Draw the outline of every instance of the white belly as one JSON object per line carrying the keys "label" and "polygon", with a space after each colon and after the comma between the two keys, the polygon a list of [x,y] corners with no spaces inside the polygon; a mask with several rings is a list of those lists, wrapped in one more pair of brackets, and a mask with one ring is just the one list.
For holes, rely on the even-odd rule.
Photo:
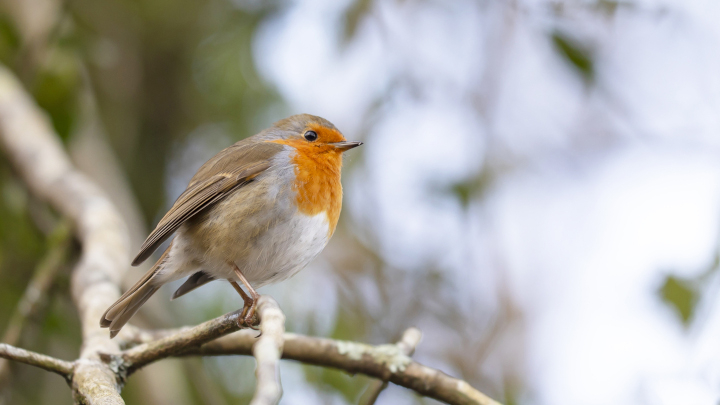
{"label": "white belly", "polygon": [[324,248],[328,242],[329,226],[326,213],[322,213],[312,216],[297,213],[288,221],[277,225],[266,232],[255,245],[262,248],[252,249],[249,255],[242,257],[237,257],[235,262],[251,284],[256,288],[284,280],[294,275],[308,265]]}

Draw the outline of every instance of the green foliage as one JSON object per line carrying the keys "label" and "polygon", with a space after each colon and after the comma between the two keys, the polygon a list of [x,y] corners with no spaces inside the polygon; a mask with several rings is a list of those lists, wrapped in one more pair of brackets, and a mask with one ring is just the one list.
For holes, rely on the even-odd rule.
{"label": "green foliage", "polygon": [[360,23],[369,13],[373,5],[373,0],[354,0],[344,14],[344,23],[343,42],[347,43],[355,37],[358,27]]}
{"label": "green foliage", "polygon": [[663,284],[658,290],[658,294],[664,303],[668,305],[676,314],[682,326],[686,328],[690,326],[694,318],[695,311],[703,293],[707,293],[708,289],[704,288],[720,268],[720,250],[718,250],[710,263],[695,276],[686,278],[680,277],[670,274],[667,275]]}
{"label": "green foliage", "polygon": [[[348,403],[355,403],[362,393],[370,380],[369,378],[361,375],[355,375],[351,376],[344,372],[329,368],[304,365],[303,368],[305,375],[307,381],[325,390],[339,393],[345,398]],[[332,339],[362,341],[367,330],[366,319],[361,317],[347,309],[341,308],[337,316],[334,330],[331,335]]]}
{"label": "green foliage", "polygon": [[68,140],[78,117],[80,76],[77,63],[73,55],[65,51],[59,50],[52,53],[48,61],[38,72],[34,80],[32,91],[36,101],[49,115],[55,130],[63,140]]}
{"label": "green foliage", "polygon": [[620,7],[621,3],[617,1],[607,0],[599,0],[596,4],[596,8],[608,16],[613,16],[619,7]]}
{"label": "green foliage", "polygon": [[695,310],[700,297],[700,286],[695,280],[685,279],[672,275],[668,275],[659,291],[659,295],[664,302],[673,309],[684,327],[688,327],[692,321]]}
{"label": "green foliage", "polygon": [[478,174],[467,179],[450,184],[445,190],[446,192],[455,197],[459,201],[463,208],[467,208],[472,200],[481,198],[484,194],[492,185],[494,177],[491,171],[487,169],[483,169]]}
{"label": "green foliage", "polygon": [[303,368],[307,381],[325,391],[339,393],[349,403],[355,403],[366,388],[371,379],[363,375],[350,375],[342,371],[330,368],[304,365]]}
{"label": "green foliage", "polygon": [[20,45],[20,39],[13,21],[8,18],[9,17],[0,13],[0,61],[5,64],[10,64]]}
{"label": "green foliage", "polygon": [[552,43],[563,58],[586,83],[592,83],[595,77],[595,69],[593,56],[589,48],[581,43],[576,39],[558,30],[554,30],[551,34]]}
{"label": "green foliage", "polygon": [[196,88],[202,96],[203,108],[207,110],[206,120],[218,121],[228,123],[234,138],[239,139],[252,135],[256,130],[255,126],[266,125],[254,118],[262,116],[265,109],[277,99],[277,95],[270,89],[264,86],[264,82],[253,62],[252,45],[253,33],[260,20],[258,15],[236,13],[227,18],[220,27],[216,27],[217,32],[202,41],[192,55],[192,77]]}
{"label": "green foliage", "polygon": [[0,159],[0,309],[0,330],[3,330],[11,313],[22,293],[35,265],[45,250],[44,236],[40,233],[33,223],[31,217],[30,209],[33,205],[27,192],[20,182],[9,171],[6,160]]}

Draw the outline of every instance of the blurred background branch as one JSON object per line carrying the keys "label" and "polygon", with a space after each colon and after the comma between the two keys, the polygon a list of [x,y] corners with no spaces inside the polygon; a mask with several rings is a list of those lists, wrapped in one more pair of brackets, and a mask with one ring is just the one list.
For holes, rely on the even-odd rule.
{"label": "blurred background branch", "polygon": [[[399,342],[396,343],[401,352],[406,356],[411,357],[420,341],[422,337],[422,333],[416,328],[408,328],[403,334]],[[384,379],[382,380],[376,380],[371,382],[360,401],[361,404],[372,405],[376,402],[381,392],[387,387],[388,381]]]}
{"label": "blurred background branch", "polygon": [[18,348],[4,343],[0,343],[0,358],[11,360],[30,365],[58,374],[65,378],[69,383],[72,379],[74,365],[73,363],[57,359],[52,357]]}
{"label": "blurred background branch", "polygon": [[[13,313],[2,337],[2,343],[14,346],[18,344],[24,328],[29,319],[35,316],[42,306],[46,304],[48,294],[57,274],[66,262],[71,245],[71,232],[69,223],[61,221],[57,226],[50,239],[49,252],[42,260],[35,270],[31,279]],[[5,390],[10,371],[10,363],[5,360],[0,360],[0,388]]]}

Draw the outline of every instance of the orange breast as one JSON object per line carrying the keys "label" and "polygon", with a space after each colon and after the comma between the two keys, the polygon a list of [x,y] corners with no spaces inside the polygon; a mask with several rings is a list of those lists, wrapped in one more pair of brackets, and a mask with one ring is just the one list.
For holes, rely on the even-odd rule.
{"label": "orange breast", "polygon": [[327,215],[329,226],[329,238],[334,233],[340,214],[342,203],[342,195],[341,174],[342,158],[341,153],[335,150],[332,146],[307,142],[300,139],[293,139],[289,140],[278,140],[273,142],[288,145],[295,148],[295,152],[291,154],[291,160],[295,167],[295,179],[293,187],[297,193],[296,202],[301,213],[311,216],[323,213]]}

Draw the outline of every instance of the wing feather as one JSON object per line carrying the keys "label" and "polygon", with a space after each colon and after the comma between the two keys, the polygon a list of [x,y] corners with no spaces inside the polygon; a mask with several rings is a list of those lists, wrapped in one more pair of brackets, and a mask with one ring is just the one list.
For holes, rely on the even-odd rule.
{"label": "wing feather", "polygon": [[279,144],[269,143],[242,145],[242,141],[222,151],[202,167],[191,181],[189,187],[178,198],[172,207],[142,245],[139,252],[131,264],[136,267],[144,261],[187,220],[216,203],[250,182],[258,175],[271,166],[271,157],[283,148]]}

